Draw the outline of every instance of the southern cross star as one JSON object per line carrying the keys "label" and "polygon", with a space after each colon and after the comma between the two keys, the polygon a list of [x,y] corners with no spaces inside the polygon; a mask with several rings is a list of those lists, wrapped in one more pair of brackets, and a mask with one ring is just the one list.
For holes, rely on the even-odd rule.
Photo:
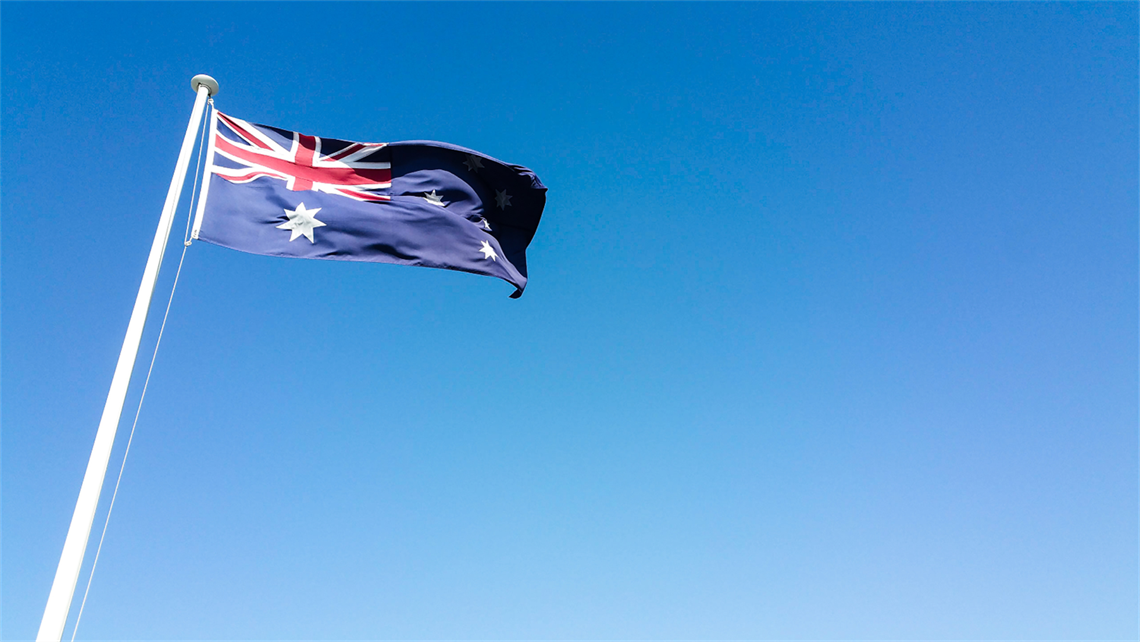
{"label": "southern cross star", "polygon": [[435,189],[432,192],[424,195],[425,200],[430,203],[437,206],[441,207],[445,207],[444,203],[442,202],[441,197],[437,193]]}
{"label": "southern cross star", "polygon": [[275,226],[279,229],[291,230],[290,242],[303,235],[312,243],[314,242],[313,228],[327,225],[316,219],[315,215],[322,208],[306,209],[303,203],[298,205],[296,210],[284,210],[289,220],[281,225]]}
{"label": "southern cross star", "polygon": [[497,254],[487,241],[482,241],[482,247],[478,250],[483,253],[485,259],[489,258],[497,262]]}
{"label": "southern cross star", "polygon": [[468,155],[464,163],[467,167],[469,171],[473,171],[478,173],[478,170],[483,168],[483,166],[480,159],[473,155]]}
{"label": "southern cross star", "polygon": [[512,197],[507,194],[505,190],[502,191],[496,190],[496,201],[499,208],[504,210],[511,205],[510,201]]}
{"label": "southern cross star", "polygon": [[489,231],[491,231],[491,228],[487,219],[481,217],[480,222],[484,230]]}

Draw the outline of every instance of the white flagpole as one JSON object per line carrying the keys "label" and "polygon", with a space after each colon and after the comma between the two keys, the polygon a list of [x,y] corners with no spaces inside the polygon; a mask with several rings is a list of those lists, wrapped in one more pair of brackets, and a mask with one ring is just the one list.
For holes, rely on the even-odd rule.
{"label": "white flagpole", "polygon": [[100,422],[92,451],[36,640],[40,642],[60,642],[82,563],[134,364],[158,274],[207,98],[218,93],[218,83],[208,75],[197,75],[190,82],[197,95],[154,239]]}

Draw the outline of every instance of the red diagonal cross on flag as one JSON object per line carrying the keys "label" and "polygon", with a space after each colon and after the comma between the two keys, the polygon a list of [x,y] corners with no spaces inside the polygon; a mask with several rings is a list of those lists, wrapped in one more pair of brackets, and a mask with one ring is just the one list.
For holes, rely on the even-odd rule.
{"label": "red diagonal cross on flag", "polygon": [[368,191],[391,187],[391,163],[362,161],[386,145],[379,143],[351,143],[345,147],[327,155],[321,153],[321,138],[294,132],[291,148],[287,149],[249,123],[217,112],[219,126],[224,126],[244,142],[238,143],[216,131],[214,138],[215,152],[242,166],[241,168],[213,167],[212,172],[234,183],[245,183],[266,176],[286,181],[288,189],[295,191],[314,190],[369,201],[387,201],[391,197]]}

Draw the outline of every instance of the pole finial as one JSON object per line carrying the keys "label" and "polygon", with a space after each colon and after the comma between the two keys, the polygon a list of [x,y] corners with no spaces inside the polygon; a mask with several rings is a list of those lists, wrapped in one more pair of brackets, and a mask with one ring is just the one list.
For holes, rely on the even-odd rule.
{"label": "pole finial", "polygon": [[219,91],[219,85],[213,77],[203,74],[197,74],[191,80],[191,86],[194,92],[197,92],[199,87],[203,85],[207,88],[210,97],[216,95]]}

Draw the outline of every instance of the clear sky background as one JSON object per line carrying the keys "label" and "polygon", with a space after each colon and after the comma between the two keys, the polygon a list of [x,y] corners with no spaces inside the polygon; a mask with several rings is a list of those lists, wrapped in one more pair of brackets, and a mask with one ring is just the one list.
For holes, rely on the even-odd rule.
{"label": "clear sky background", "polygon": [[[531,283],[519,301],[501,280],[441,270],[258,257],[199,243],[189,249],[78,639],[1135,639],[1138,634],[1138,4],[4,4],[0,9],[2,236],[2,638],[32,639],[38,626],[193,99],[189,77],[206,72],[219,79],[222,112],[306,133],[364,141],[439,139],[533,168],[549,188],[548,207],[528,253]],[[89,549],[90,563],[176,263],[192,179],[188,181]]]}

